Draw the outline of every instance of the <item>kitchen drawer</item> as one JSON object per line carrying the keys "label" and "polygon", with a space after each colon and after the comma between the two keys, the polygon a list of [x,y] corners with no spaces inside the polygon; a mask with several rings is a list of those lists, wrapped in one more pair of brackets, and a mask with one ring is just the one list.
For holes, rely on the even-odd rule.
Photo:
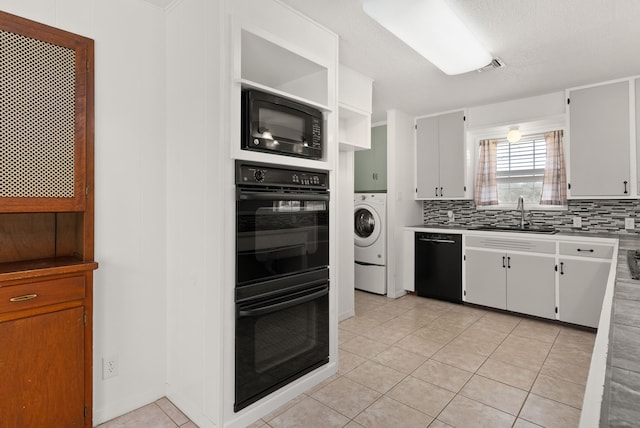
{"label": "kitchen drawer", "polygon": [[85,296],[85,280],[84,276],[74,276],[72,277],[61,278],[3,287],[0,287],[0,313],[6,312],[10,312],[44,306],[74,300],[83,299]]}
{"label": "kitchen drawer", "polygon": [[556,250],[556,245],[555,241],[532,240],[503,237],[504,233],[497,232],[489,236],[470,236],[466,237],[465,246],[470,247],[482,248],[509,251],[519,251],[540,253],[549,254],[555,254]]}
{"label": "kitchen drawer", "polygon": [[575,256],[611,259],[613,252],[613,246],[609,244],[594,244],[586,242],[559,242],[559,254],[562,256]]}

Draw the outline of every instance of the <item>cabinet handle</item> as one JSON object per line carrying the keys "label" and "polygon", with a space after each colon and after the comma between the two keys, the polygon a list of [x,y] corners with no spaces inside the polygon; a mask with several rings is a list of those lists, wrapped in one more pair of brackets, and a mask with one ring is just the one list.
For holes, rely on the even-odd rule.
{"label": "cabinet handle", "polygon": [[440,195],[442,198],[443,194],[443,187],[440,187]]}
{"label": "cabinet handle", "polygon": [[624,194],[628,194],[627,187],[628,182],[626,181],[622,182],[624,183]]}
{"label": "cabinet handle", "polygon": [[506,266],[506,258],[504,255],[502,258],[502,267],[505,268]]}
{"label": "cabinet handle", "polygon": [[582,249],[578,248],[577,251],[580,252],[588,252],[592,253],[595,251],[592,249]]}
{"label": "cabinet handle", "polygon": [[564,275],[563,267],[564,263],[562,262],[560,262],[560,274],[563,275]]}
{"label": "cabinet handle", "polygon": [[507,268],[511,269],[509,268],[511,268],[510,263],[510,257],[507,257]]}
{"label": "cabinet handle", "polygon": [[27,295],[20,296],[14,297],[9,299],[10,302],[19,302],[33,299],[39,296],[36,294],[29,294]]}
{"label": "cabinet handle", "polygon": [[438,189],[439,188],[435,187],[435,195],[437,198],[438,194]]}

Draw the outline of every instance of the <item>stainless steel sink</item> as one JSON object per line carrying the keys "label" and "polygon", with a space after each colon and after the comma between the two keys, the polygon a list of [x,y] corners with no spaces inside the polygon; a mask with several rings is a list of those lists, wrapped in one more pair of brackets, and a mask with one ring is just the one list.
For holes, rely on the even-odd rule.
{"label": "stainless steel sink", "polygon": [[540,234],[553,234],[557,233],[557,230],[547,227],[525,226],[523,229],[518,226],[477,226],[475,227],[471,227],[470,230],[488,231],[505,232],[537,233]]}

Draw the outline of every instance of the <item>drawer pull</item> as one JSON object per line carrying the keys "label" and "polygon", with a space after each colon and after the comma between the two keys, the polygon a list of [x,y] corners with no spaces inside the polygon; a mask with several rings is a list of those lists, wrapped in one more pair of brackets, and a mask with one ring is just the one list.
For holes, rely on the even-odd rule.
{"label": "drawer pull", "polygon": [[26,295],[14,297],[9,299],[10,302],[20,302],[30,300],[35,298],[39,296],[36,294],[28,294]]}
{"label": "drawer pull", "polygon": [[588,252],[592,253],[595,251],[592,249],[582,249],[578,248],[577,251],[580,252]]}

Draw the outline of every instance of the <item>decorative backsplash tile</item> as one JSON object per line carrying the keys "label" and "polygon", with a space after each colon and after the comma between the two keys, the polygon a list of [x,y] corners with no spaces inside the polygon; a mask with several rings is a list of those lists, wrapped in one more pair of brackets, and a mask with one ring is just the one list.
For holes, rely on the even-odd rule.
{"label": "decorative backsplash tile", "polygon": [[[640,200],[616,200],[608,199],[606,200],[569,200],[567,210],[559,211],[525,210],[526,218],[532,225],[539,226],[553,227],[560,231],[572,231],[579,230],[598,233],[640,233]],[[518,225],[520,218],[520,212],[513,210],[493,210],[487,209],[477,210],[473,200],[434,200],[423,202],[423,224],[428,225],[456,225],[465,226],[506,225]],[[635,230],[625,230],[624,225],[625,218],[635,218]],[[576,215],[582,218],[582,228],[573,228],[573,219]],[[451,210],[454,214],[454,221],[450,222],[447,214]]]}

